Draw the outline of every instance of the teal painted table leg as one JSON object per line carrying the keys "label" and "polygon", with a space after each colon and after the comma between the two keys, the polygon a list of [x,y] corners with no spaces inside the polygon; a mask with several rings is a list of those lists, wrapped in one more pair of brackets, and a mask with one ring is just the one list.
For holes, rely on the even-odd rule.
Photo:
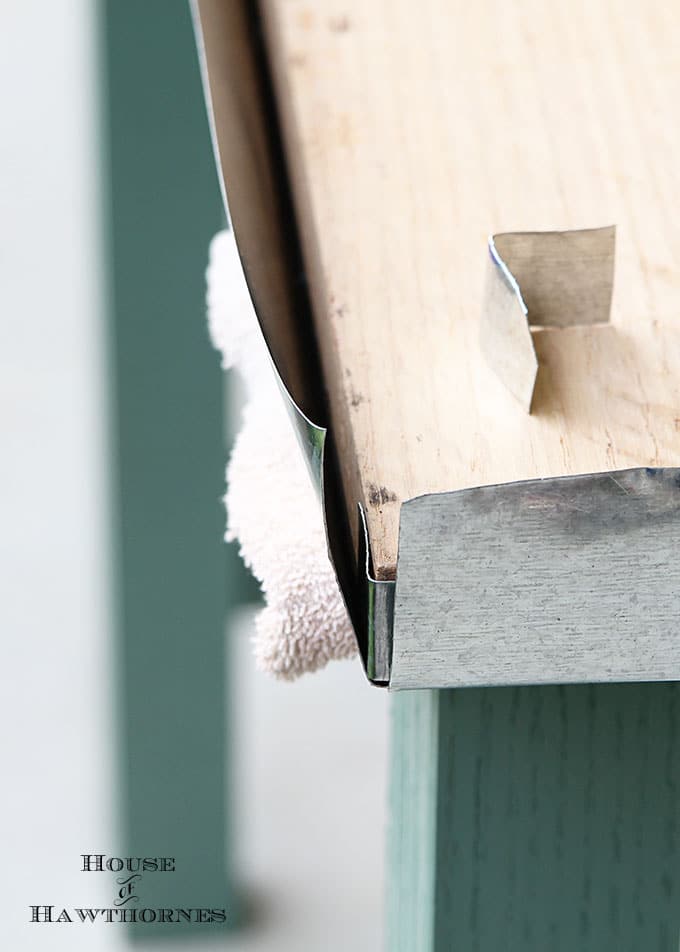
{"label": "teal painted table leg", "polygon": [[392,697],[391,823],[389,832],[388,947],[392,952],[677,952],[680,932],[680,762],[678,742],[680,723],[680,685],[647,684],[479,689],[407,692]]}
{"label": "teal painted table leg", "polygon": [[[106,0],[101,9],[106,60],[106,117],[111,187],[110,220],[115,461],[112,481],[117,512],[121,745],[123,817],[127,841],[114,847],[122,855],[175,857],[175,873],[145,875],[138,888],[139,907],[227,909],[227,927],[236,924],[236,902],[225,767],[225,734],[228,723],[225,658],[225,614],[228,601],[235,602],[244,575],[232,550],[225,565],[222,497],[225,461],[222,378],[217,355],[209,345],[205,317],[205,272],[209,241],[221,224],[221,203],[211,149],[188,3],[184,0]],[[220,926],[191,922],[158,925],[162,936],[192,928],[205,935]],[[111,849],[111,845],[83,844],[82,849]],[[156,926],[139,925],[144,936]]]}

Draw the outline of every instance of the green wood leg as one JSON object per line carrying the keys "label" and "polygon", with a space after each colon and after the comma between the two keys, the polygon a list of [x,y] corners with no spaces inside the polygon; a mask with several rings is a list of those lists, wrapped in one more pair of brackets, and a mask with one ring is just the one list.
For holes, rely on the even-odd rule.
{"label": "green wood leg", "polygon": [[[112,484],[117,512],[120,695],[123,844],[83,844],[82,850],[105,850],[116,855],[175,857],[177,870],[170,875],[148,874],[138,886],[139,907],[227,908],[227,928],[237,923],[225,762],[228,715],[225,662],[225,613],[228,601],[235,602],[244,575],[232,551],[226,552],[222,541],[224,518],[222,501],[225,462],[222,377],[218,357],[209,344],[205,318],[205,272],[209,241],[221,224],[222,208],[211,149],[188,3],[184,0],[106,0],[102,6],[102,33],[106,56],[106,116],[110,176],[111,326],[115,462]],[[182,923],[138,926],[144,936],[157,929],[164,936],[189,928],[208,935],[220,926]]]}
{"label": "green wood leg", "polygon": [[673,684],[504,688],[406,692],[392,697],[391,810],[388,873],[388,947],[391,952],[640,952],[677,952],[680,932],[680,763],[678,741],[680,722],[680,686]]}

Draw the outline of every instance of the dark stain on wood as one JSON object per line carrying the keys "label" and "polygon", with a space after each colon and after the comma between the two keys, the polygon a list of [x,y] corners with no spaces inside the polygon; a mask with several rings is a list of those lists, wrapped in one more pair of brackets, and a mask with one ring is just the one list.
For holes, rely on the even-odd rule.
{"label": "dark stain on wood", "polygon": [[373,506],[378,507],[385,504],[397,502],[397,495],[393,492],[390,491],[383,486],[381,487],[371,483],[368,487],[369,491],[369,503]]}
{"label": "dark stain on wood", "polygon": [[349,18],[345,15],[338,15],[330,18],[328,22],[329,28],[331,32],[339,34],[349,32],[351,26]]}
{"label": "dark stain on wood", "polygon": [[331,295],[330,300],[330,305],[332,314],[339,319],[343,319],[345,315],[346,311],[344,306],[338,301],[334,295]]}
{"label": "dark stain on wood", "polygon": [[305,54],[301,52],[295,52],[290,54],[289,59],[290,65],[294,68],[303,68],[307,65],[307,60]]}

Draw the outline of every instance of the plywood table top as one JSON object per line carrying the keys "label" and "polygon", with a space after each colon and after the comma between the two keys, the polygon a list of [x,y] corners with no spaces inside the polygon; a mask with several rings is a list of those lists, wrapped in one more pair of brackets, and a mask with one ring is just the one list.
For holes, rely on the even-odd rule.
{"label": "plywood table top", "polygon": [[[516,480],[645,466],[680,465],[680,36],[677,13],[663,0],[637,4],[615,0],[478,0],[473,4],[452,0],[345,0],[263,0],[261,5],[283,129],[348,509],[361,502],[367,507],[373,561],[379,577],[391,577],[396,563],[400,502],[420,494]],[[487,237],[495,232],[584,228],[616,224],[617,250],[611,325],[542,330],[534,334],[540,369],[532,414],[517,405],[481,357],[478,341]]]}

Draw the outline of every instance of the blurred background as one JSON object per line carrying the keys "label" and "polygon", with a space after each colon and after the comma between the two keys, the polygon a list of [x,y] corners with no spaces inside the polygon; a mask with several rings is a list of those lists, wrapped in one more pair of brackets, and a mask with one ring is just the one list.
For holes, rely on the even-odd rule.
{"label": "blurred background", "polygon": [[[381,945],[386,758],[386,695],[368,686],[358,661],[338,663],[293,685],[275,683],[255,671],[248,643],[259,595],[232,548],[223,545],[223,482],[230,435],[238,424],[238,399],[207,339],[204,273],[210,239],[224,224],[201,89],[188,0],[10,0],[0,3],[2,126],[0,137],[1,238],[0,243],[2,473],[0,622],[6,654],[3,675],[2,871],[0,933],[11,949],[204,948],[250,950],[374,950]],[[176,873],[144,875],[138,906],[226,908],[227,925],[31,923],[31,906],[112,907],[117,888],[114,873],[82,873],[81,854],[176,857]]]}

